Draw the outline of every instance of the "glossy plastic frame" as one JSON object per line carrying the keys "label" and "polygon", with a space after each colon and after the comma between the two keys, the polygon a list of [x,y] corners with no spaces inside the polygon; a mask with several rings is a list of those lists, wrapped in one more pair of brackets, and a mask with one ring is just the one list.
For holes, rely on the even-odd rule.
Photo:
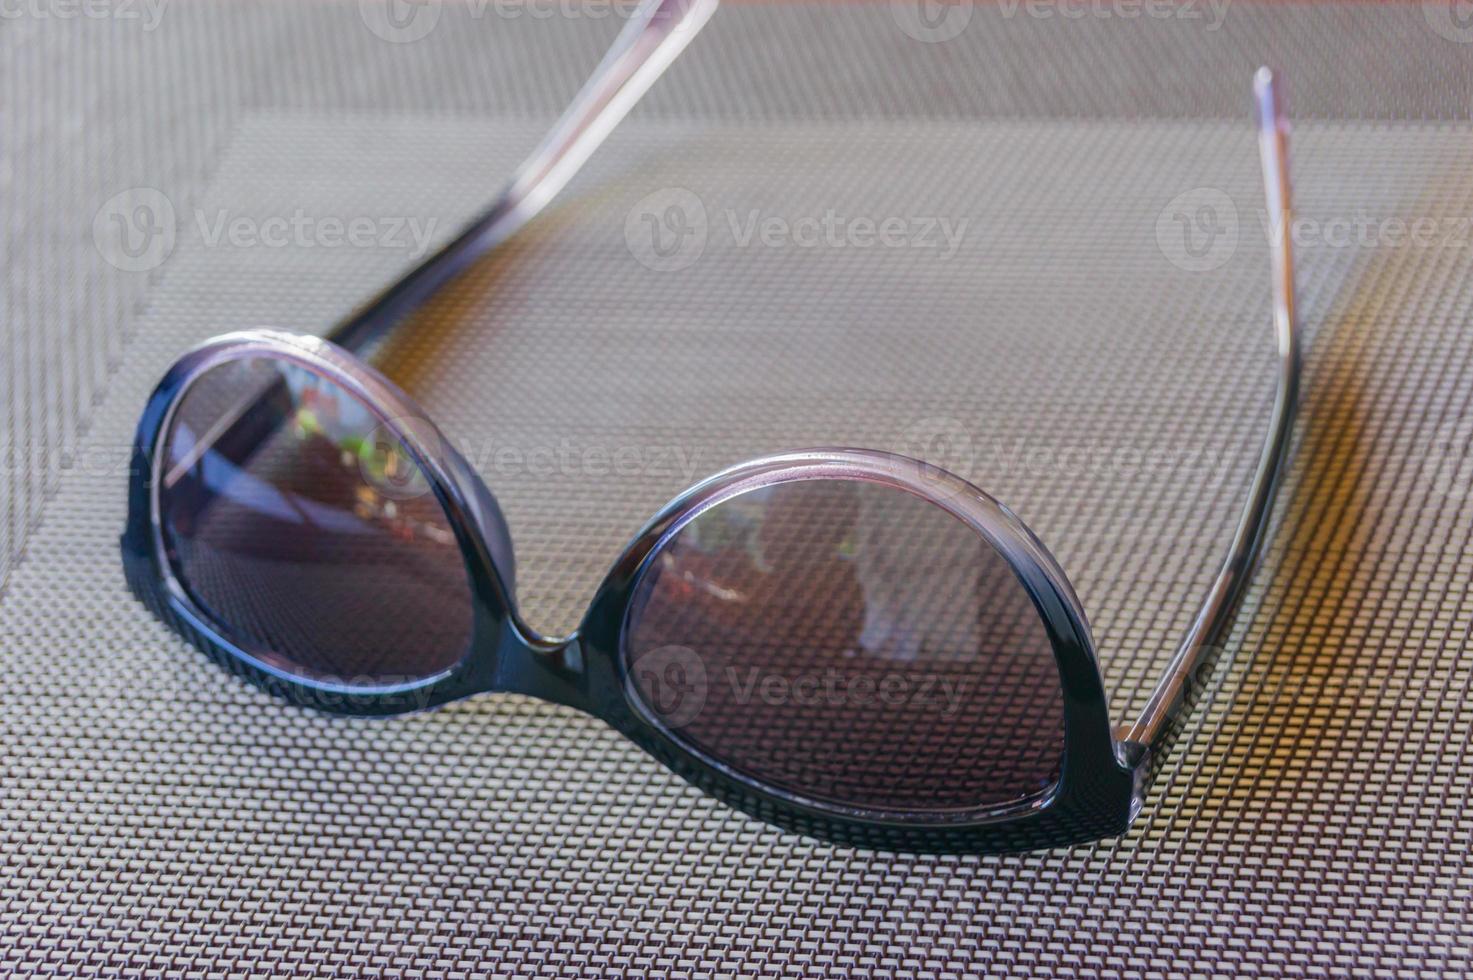
{"label": "glossy plastic frame", "polygon": [[[758,817],[802,832],[867,846],[927,850],[992,850],[1026,848],[1089,839],[1123,830],[1138,802],[1139,759],[1123,758],[1112,739],[1106,700],[1083,611],[1057,562],[1018,519],[993,499],[958,477],[903,456],[862,450],[814,450],[761,458],[715,474],[669,503],[630,543],[600,587],[577,633],[564,639],[543,638],[521,621],[509,591],[504,524],[485,485],[414,403],[388,380],[346,351],[322,339],[263,329],[218,337],[180,359],[158,387],[145,410],[134,448],[135,476],[122,548],[130,587],[152,610],[219,663],[264,688],[302,705],[348,714],[397,714],[488,692],[518,693],[577,708],[610,723],[689,781]],[[1046,625],[1060,673],[1065,715],[1065,757],[1060,780],[1048,794],[1022,804],[963,813],[905,815],[820,804],[752,781],[699,752],[665,729],[634,693],[620,645],[631,597],[652,556],[680,528],[713,505],[761,486],[806,479],[843,479],[875,482],[928,498],[983,536],[1010,563]],[[176,579],[160,528],[158,495],[166,434],[183,395],[202,374],[230,360],[263,357],[290,361],[324,377],[370,406],[414,454],[461,544],[475,602],[474,640],[466,656],[452,669],[419,682],[378,688],[344,687],[308,680],[278,669],[211,619]]]}
{"label": "glossy plastic frame", "polygon": [[[1270,430],[1227,560],[1143,716],[1116,737],[1084,612],[1062,570],[1038,539],[1007,508],[956,476],[905,456],[855,449],[810,450],[761,458],[718,473],[671,501],[627,546],[598,590],[577,633],[557,639],[540,636],[521,620],[513,599],[514,561],[505,522],[484,483],[402,391],[351,353],[483,249],[503,239],[541,206],[505,207],[519,182],[461,237],[383,294],[328,340],[263,329],[217,337],[179,359],[149,399],[137,431],[123,554],[129,587],[161,618],[223,666],[296,703],[346,714],[393,715],[488,692],[514,692],[573,707],[602,719],[697,786],[758,818],[803,833],[861,846],[900,850],[990,852],[1076,843],[1123,832],[1139,810],[1148,755],[1188,688],[1189,677],[1231,612],[1260,541],[1287,446],[1297,383],[1285,128],[1267,71],[1254,78],[1260,108],[1260,147],[1271,213],[1279,218],[1274,246],[1274,324],[1280,347],[1279,389]],[[894,813],[824,804],[764,785],[707,757],[666,729],[641,702],[628,675],[621,644],[632,595],[655,554],[687,521],[728,498],[762,486],[807,479],[845,479],[877,482],[927,498],[984,537],[1011,565],[1048,631],[1059,673],[1065,716],[1064,754],[1059,781],[1049,792],[1021,803],[962,812]],[[158,493],[166,436],[181,397],[204,372],[229,360],[261,357],[289,360],[333,382],[373,408],[416,457],[460,542],[474,597],[474,638],[462,661],[441,674],[411,683],[375,688],[334,686],[285,673],[234,638],[195,604],[175,576],[160,528]],[[692,9],[686,0],[648,0],[650,19],[680,2],[673,24]],[[625,29],[626,36],[647,40],[648,21]]]}

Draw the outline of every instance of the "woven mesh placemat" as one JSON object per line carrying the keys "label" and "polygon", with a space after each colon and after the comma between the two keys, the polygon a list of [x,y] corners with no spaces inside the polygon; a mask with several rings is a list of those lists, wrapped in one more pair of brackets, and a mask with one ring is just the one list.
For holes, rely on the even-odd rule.
{"label": "woven mesh placemat", "polygon": [[[1157,23],[1050,24],[981,7],[956,39],[924,45],[898,30],[891,8],[729,7],[549,213],[380,351],[375,359],[428,408],[497,492],[516,537],[520,603],[538,627],[570,629],[627,536],[690,479],[761,452],[824,443],[904,450],[928,447],[1021,512],[1059,555],[1090,611],[1117,717],[1137,712],[1224,548],[1272,396],[1267,260],[1245,68],[1296,39],[1316,38],[1292,64],[1295,169],[1301,214],[1300,297],[1308,350],[1305,408],[1273,538],[1204,702],[1187,718],[1133,831],[1121,840],[1039,854],[986,858],[874,855],[778,833],[706,799],[590,719],[524,700],[488,698],[405,720],[347,721],[285,707],[221,674],[128,599],[116,556],[128,439],[147,390],[182,348],[224,329],[265,323],[319,330],[413,258],[416,227],[446,235],[526,152],[608,37],[608,20],[485,21],[450,6],[421,42],[383,43],[356,7],[177,5],[148,33],[117,23],[20,19],[5,33],[7,77],[56,78],[21,99],[7,266],[7,432],[29,453],[6,473],[10,568],[0,608],[0,959],[11,973],[705,975],[957,976],[1043,970],[1105,973],[1466,972],[1470,965],[1468,710],[1469,356],[1473,133],[1460,123],[1356,122],[1356,116],[1463,116],[1468,50],[1432,31],[1422,8],[1233,8],[1216,33]],[[175,243],[155,268],[128,274],[93,238],[93,216],[112,195],[137,184],[157,189],[177,217]],[[253,226],[301,211],[309,230],[285,248],[212,237],[225,217]],[[1353,85],[1342,63],[1372,37],[1396,40],[1397,73]],[[373,245],[322,247],[323,219],[375,221]],[[900,243],[859,248],[855,220],[901,220]],[[642,236],[675,205],[687,220],[662,256]],[[85,75],[47,66],[91,54]],[[1178,81],[1140,90],[1131,72]],[[1209,204],[1216,236],[1191,225]]]}

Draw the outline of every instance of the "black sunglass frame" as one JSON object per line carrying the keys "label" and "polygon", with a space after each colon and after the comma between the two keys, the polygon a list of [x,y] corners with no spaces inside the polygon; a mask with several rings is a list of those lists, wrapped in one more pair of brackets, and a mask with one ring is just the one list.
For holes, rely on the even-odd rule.
{"label": "black sunglass frame", "polygon": [[[1113,740],[1105,692],[1083,610],[1060,566],[1025,525],[995,500],[954,475],[908,457],[865,450],[822,449],[769,456],[719,472],[671,501],[631,541],[605,578],[576,633],[557,640],[539,636],[515,610],[506,526],[484,482],[411,400],[386,377],[327,340],[270,330],[254,330],[218,337],[178,360],[151,397],[137,432],[127,528],[121,542],[130,589],[161,619],[222,666],[270,692],[302,706],[348,715],[395,715],[490,692],[522,694],[581,710],[608,723],[696,786],[760,819],[803,833],[866,847],[929,851],[1027,850],[1123,832],[1139,805],[1144,756]],[[980,534],[1008,561],[1045,624],[1061,679],[1065,737],[1060,779],[1049,792],[1018,803],[961,812],[901,814],[824,804],[763,784],[706,755],[668,729],[635,691],[622,643],[632,599],[655,555],[687,522],[734,496],[764,486],[806,479],[867,480],[923,496]],[[276,667],[268,654],[236,639],[189,595],[162,532],[157,489],[164,484],[165,441],[175,411],[194,380],[229,361],[254,358],[285,360],[329,381],[377,412],[387,430],[409,450],[443,509],[462,551],[473,595],[474,625],[471,649],[454,667],[426,679],[374,687],[311,680]]]}
{"label": "black sunglass frame", "polygon": [[[265,329],[224,335],[182,356],[150,397],[136,432],[126,528],[121,541],[127,580],[133,592],[169,626],[227,669],[296,704],[351,715],[393,715],[489,692],[519,693],[579,709],[605,721],[691,783],[759,819],[805,834],[863,847],[912,851],[995,852],[1064,845],[1122,833],[1140,809],[1149,758],[1192,685],[1192,675],[1227,622],[1257,552],[1289,441],[1298,382],[1287,160],[1287,130],[1267,70],[1255,76],[1262,160],[1272,228],[1274,323],[1280,352],[1278,386],[1271,426],[1229,554],[1196,618],[1139,720],[1113,731],[1106,695],[1084,612],[1060,566],[1027,527],[1002,505],[958,477],[914,459],[866,450],[816,450],[765,457],[716,474],[673,500],[636,535],[605,578],[577,632],[559,640],[540,636],[521,620],[513,599],[515,574],[506,524],[485,484],[405,393],[353,354],[386,326],[533,214],[492,211],[381,297],[327,340]],[[1020,802],[962,812],[898,814],[820,803],[768,786],[702,754],[660,723],[631,685],[622,640],[632,597],[653,556],[687,521],[738,492],[795,479],[856,479],[876,481],[926,497],[983,536],[1010,564],[1045,624],[1058,668],[1063,698],[1065,740],[1059,780],[1050,791]],[[194,602],[178,580],[160,528],[158,495],[164,446],[174,412],[193,381],[218,365],[243,357],[287,360],[325,378],[372,408],[415,458],[447,516],[462,550],[473,593],[475,617],[472,647],[457,665],[433,677],[391,686],[339,685],[292,675],[241,643]],[[673,0],[649,0],[655,11]]]}

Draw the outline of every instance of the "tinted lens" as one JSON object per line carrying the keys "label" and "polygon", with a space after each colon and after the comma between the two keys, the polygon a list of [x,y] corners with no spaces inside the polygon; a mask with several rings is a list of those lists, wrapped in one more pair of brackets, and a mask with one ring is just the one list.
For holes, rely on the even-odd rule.
{"label": "tinted lens", "polygon": [[469,649],[472,627],[471,590],[461,551],[443,510],[419,466],[378,414],[332,382],[288,360],[258,358],[230,361],[203,374],[185,393],[167,433],[159,492],[161,533],[177,579],[194,601],[234,641],[283,671],[318,681],[361,687],[419,681],[453,666]]}
{"label": "tinted lens", "polygon": [[1064,749],[1063,706],[1056,661],[1041,618],[1008,563],[975,531],[938,505],[902,490],[874,482],[802,479],[746,492],[703,512],[664,544],[637,586],[624,639],[632,694],[675,735],[709,757],[765,785],[831,804],[906,813],[992,807],[1036,797],[1057,783]]}

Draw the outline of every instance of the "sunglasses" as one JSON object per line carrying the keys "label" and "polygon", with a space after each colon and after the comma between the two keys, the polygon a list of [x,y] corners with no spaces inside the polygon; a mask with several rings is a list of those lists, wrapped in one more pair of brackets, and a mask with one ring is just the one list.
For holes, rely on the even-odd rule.
{"label": "sunglasses", "polygon": [[555,639],[533,631],[517,613],[513,541],[496,499],[466,461],[403,391],[355,356],[467,266],[528,222],[562,187],[714,12],[714,0],[648,0],[559,122],[496,202],[455,239],[323,338],[263,329],[223,335],[182,356],[150,397],[137,431],[123,557],[130,589],[166,623],[228,669],[293,702],[343,714],[388,716],[488,692],[513,692],[572,707],[602,719],[694,784],[757,818],[812,836],[885,850],[990,852],[1070,844],[1124,832],[1139,809],[1148,765],[1241,592],[1266,523],[1289,437],[1297,384],[1286,128],[1267,69],[1254,77],[1270,226],[1279,381],[1270,429],[1226,561],[1140,718],[1113,728],[1085,613],[1058,562],[1015,514],[958,476],[906,456],[858,449],[822,449],[773,455],[729,468],[688,489],[655,516],[617,558],[575,634]]}

